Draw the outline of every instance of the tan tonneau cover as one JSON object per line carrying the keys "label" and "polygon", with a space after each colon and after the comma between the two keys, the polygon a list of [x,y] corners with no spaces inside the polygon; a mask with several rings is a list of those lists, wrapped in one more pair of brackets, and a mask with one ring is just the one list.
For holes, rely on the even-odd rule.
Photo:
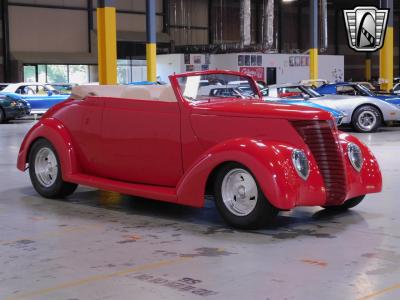
{"label": "tan tonneau cover", "polygon": [[156,85],[140,86],[118,85],[81,85],[73,87],[72,92],[71,98],[76,99],[83,99],[89,96],[120,98],[131,99],[150,100],[170,102],[177,102],[173,89],[170,85]]}

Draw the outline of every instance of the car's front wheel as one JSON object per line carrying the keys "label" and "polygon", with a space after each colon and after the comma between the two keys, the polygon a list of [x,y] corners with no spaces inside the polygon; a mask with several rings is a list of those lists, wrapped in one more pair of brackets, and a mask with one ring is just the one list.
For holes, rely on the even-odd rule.
{"label": "car's front wheel", "polygon": [[344,211],[354,207],[361,203],[365,196],[366,195],[364,195],[350,199],[346,201],[341,205],[333,206],[323,206],[323,208],[330,210]]}
{"label": "car's front wheel", "polygon": [[278,214],[279,210],[270,204],[259,187],[255,178],[247,168],[240,164],[236,163],[229,163],[221,167],[216,177],[214,188],[214,192],[216,199],[216,205],[220,213],[227,223],[234,227],[245,229],[256,229],[264,226],[273,219]]}
{"label": "car's front wheel", "polygon": [[367,133],[370,132],[376,132],[381,125],[382,121],[382,116],[379,110],[373,106],[367,105],[358,108],[354,113],[352,123],[353,127],[359,132]]}
{"label": "car's front wheel", "polygon": [[58,198],[63,198],[73,193],[77,187],[77,184],[66,182],[62,179],[61,167],[57,153],[52,144],[47,139],[40,139],[33,144],[29,156],[29,172],[32,184],[37,192],[44,197],[53,199]]}

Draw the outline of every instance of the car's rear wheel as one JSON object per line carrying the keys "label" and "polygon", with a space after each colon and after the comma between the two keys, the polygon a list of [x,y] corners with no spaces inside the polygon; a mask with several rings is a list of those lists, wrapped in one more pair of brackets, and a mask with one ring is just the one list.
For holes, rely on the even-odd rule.
{"label": "car's rear wheel", "polygon": [[77,189],[77,184],[66,182],[62,179],[61,165],[56,150],[50,142],[44,139],[40,139],[33,144],[29,156],[29,172],[32,184],[37,192],[44,197],[53,199],[58,198],[63,198],[73,193]]}
{"label": "car's rear wheel", "polygon": [[373,106],[367,105],[358,108],[354,113],[352,123],[353,127],[359,132],[365,132],[363,133],[373,132],[377,131],[381,124],[383,119],[381,114],[379,110]]}
{"label": "car's rear wheel", "polygon": [[216,199],[216,205],[220,213],[227,223],[234,227],[245,229],[256,229],[264,226],[273,219],[278,214],[279,210],[270,204],[259,187],[255,178],[247,168],[240,164],[236,163],[229,163],[221,167],[216,177],[214,188],[214,192]]}
{"label": "car's rear wheel", "polygon": [[341,205],[333,206],[323,206],[323,208],[330,210],[343,211],[347,210],[356,206],[361,203],[365,196],[366,195],[364,195],[350,199],[346,201]]}

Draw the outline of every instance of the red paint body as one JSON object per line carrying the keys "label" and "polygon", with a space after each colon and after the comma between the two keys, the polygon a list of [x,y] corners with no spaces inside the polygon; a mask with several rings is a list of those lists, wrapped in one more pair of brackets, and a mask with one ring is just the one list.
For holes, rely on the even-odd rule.
{"label": "red paint body", "polygon": [[[311,150],[293,125],[292,121],[309,121],[326,124],[333,119],[329,113],[318,109],[291,105],[266,103],[261,100],[230,99],[226,100],[219,99],[194,104],[188,102],[182,97],[177,80],[188,73],[169,77],[178,102],[166,102],[100,97],[88,97],[82,100],[68,100],[52,108],[42,118],[29,132],[22,143],[18,159],[18,169],[26,170],[30,146],[37,138],[46,138],[53,144],[60,158],[63,180],[127,194],[198,207],[203,206],[206,183],[213,170],[225,162],[236,161],[247,167],[255,176],[261,189],[270,202],[279,209],[291,209],[296,206],[337,205],[357,196],[381,191],[382,179],[378,164],[369,149],[354,137],[340,132],[335,127],[328,130],[337,147],[338,156],[343,164],[344,192],[345,197],[327,203],[327,190],[316,160]],[[306,182],[298,176],[291,161],[292,148],[304,149],[310,162],[311,172]],[[347,157],[347,145],[349,141],[358,144],[363,151],[364,165],[360,173],[354,170]],[[223,73],[245,76],[241,73],[225,71],[190,72],[198,75]]]}

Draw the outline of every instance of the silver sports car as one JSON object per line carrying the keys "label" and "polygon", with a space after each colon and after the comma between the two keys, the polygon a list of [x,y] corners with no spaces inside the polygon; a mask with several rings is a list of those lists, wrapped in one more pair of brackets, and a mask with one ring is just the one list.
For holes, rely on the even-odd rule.
{"label": "silver sports car", "polygon": [[353,126],[356,131],[363,132],[375,132],[383,124],[390,121],[400,121],[400,108],[396,106],[381,100],[375,98],[363,96],[324,95],[320,94],[310,87],[299,84],[282,84],[278,85],[269,85],[263,92],[264,95],[273,97],[284,98],[294,100],[308,100],[314,103],[328,107],[342,112],[345,116],[342,121],[342,124],[349,124]]}

